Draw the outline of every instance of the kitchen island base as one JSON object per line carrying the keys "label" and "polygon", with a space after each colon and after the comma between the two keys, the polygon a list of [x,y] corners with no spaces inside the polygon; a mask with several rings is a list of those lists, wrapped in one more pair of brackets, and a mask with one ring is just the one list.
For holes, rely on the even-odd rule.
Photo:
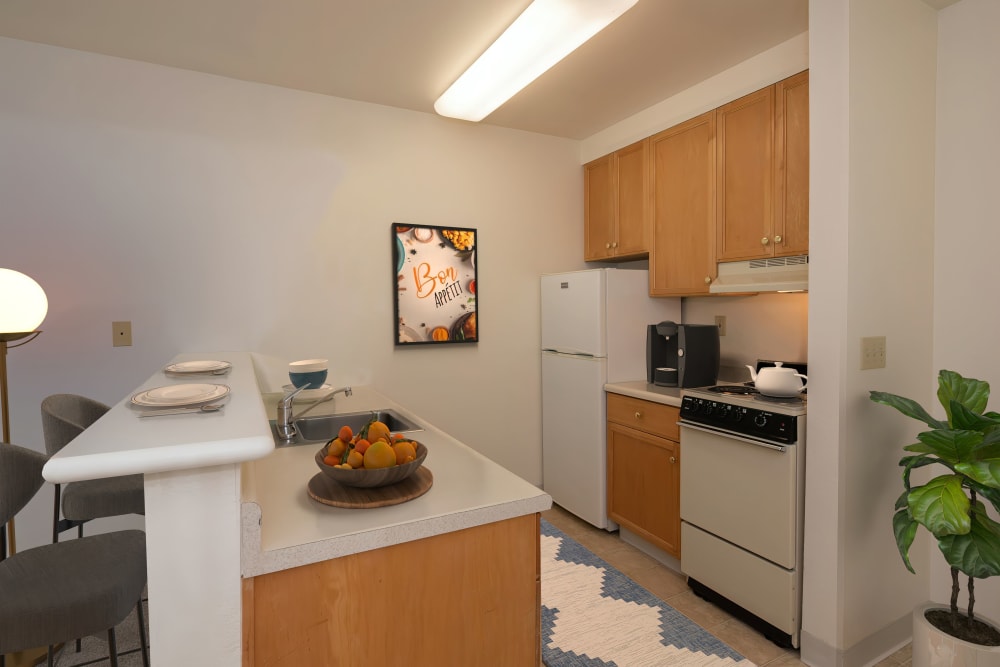
{"label": "kitchen island base", "polygon": [[535,667],[540,664],[540,515],[536,513],[249,578],[243,580],[243,667],[270,667],[313,665],[348,667],[379,667],[393,665],[520,665]]}

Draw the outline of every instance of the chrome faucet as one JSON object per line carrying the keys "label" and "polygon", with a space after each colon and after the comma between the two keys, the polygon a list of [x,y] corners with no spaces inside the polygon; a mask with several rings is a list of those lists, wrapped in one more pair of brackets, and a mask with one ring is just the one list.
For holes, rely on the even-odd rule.
{"label": "chrome faucet", "polygon": [[350,386],[343,387],[333,390],[310,406],[297,416],[293,415],[293,399],[310,385],[306,384],[292,391],[284,396],[277,406],[276,429],[280,437],[288,443],[297,435],[293,420],[304,415],[320,404],[333,400],[335,394],[342,393],[346,396],[352,396],[352,390]]}

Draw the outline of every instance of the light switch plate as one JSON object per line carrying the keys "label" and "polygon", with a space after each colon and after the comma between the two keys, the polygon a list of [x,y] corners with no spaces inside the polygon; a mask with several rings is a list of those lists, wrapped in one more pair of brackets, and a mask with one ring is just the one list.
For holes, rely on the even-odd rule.
{"label": "light switch plate", "polygon": [[882,336],[864,337],[861,340],[861,362],[860,369],[863,370],[885,368],[886,364],[886,338]]}
{"label": "light switch plate", "polygon": [[113,335],[113,347],[132,346],[132,326],[131,321],[115,321],[112,323]]}

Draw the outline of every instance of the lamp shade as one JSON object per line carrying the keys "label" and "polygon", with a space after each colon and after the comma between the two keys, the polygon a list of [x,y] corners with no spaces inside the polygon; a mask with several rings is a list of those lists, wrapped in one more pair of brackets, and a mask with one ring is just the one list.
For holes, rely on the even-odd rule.
{"label": "lamp shade", "polygon": [[48,304],[45,292],[37,282],[25,274],[13,270],[0,268],[0,333],[16,333],[33,331],[39,326],[46,316]]}

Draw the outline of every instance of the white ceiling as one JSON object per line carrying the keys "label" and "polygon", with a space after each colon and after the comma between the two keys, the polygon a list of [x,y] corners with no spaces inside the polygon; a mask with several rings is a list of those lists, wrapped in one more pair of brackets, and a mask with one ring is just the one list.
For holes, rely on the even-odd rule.
{"label": "white ceiling", "polygon": [[[75,0],[3,0],[0,4],[0,35],[4,36],[341,97],[433,113],[433,102],[525,8],[530,0]],[[571,138],[584,138],[807,30],[808,0],[640,0],[635,7],[485,119],[485,123]]]}

